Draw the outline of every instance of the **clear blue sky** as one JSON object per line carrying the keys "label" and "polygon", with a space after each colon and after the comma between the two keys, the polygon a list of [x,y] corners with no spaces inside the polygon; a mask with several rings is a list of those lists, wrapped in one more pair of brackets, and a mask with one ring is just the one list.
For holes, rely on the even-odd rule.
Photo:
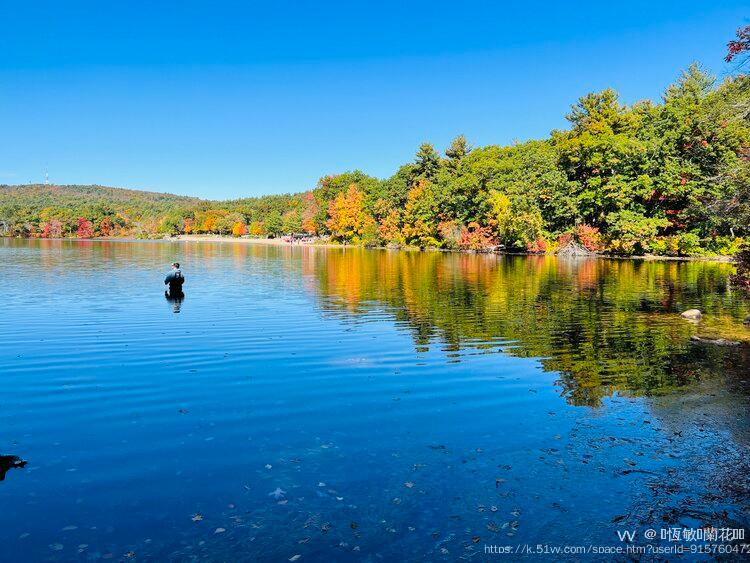
{"label": "clear blue sky", "polygon": [[359,168],[380,178],[389,175],[427,139],[442,150],[456,134],[464,133],[473,145],[498,144],[546,136],[552,128],[565,127],[564,113],[583,93],[612,86],[626,102],[655,98],[694,60],[720,77],[728,71],[722,60],[727,42],[750,17],[747,2],[666,1],[490,2],[285,2],[142,2],[138,1],[54,2],[6,0],[0,4],[0,183],[42,182],[46,166],[54,183],[94,183],[220,198],[309,190],[321,175]]}

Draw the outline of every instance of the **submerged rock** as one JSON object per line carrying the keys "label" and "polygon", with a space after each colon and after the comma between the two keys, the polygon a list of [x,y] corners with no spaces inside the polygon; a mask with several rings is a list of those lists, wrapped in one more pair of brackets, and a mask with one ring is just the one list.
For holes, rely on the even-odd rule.
{"label": "submerged rock", "polygon": [[719,346],[740,346],[741,342],[729,340],[722,338],[715,338],[703,337],[694,335],[691,337],[691,341],[699,343],[716,345]]}
{"label": "submerged rock", "polygon": [[28,462],[15,455],[0,455],[0,481],[4,480],[7,472],[13,468],[22,468],[26,466]]}
{"label": "submerged rock", "polygon": [[690,309],[681,313],[680,316],[685,319],[692,320],[699,320],[702,318],[702,314],[700,310],[696,309]]}

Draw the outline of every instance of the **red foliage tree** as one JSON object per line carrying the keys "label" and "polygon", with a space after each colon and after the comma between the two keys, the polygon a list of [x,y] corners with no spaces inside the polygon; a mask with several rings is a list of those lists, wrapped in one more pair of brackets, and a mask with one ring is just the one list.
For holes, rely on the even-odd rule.
{"label": "red foliage tree", "polygon": [[547,252],[547,242],[542,238],[538,238],[532,242],[527,243],[527,252],[537,254],[543,254]]}
{"label": "red foliage tree", "polygon": [[736,39],[730,41],[727,46],[728,48],[727,54],[725,57],[725,62],[732,62],[737,57],[745,53],[750,52],[750,25],[740,28],[736,31]]}
{"label": "red foliage tree", "polygon": [[94,235],[92,223],[87,218],[80,217],[78,220],[77,238],[92,238]]}

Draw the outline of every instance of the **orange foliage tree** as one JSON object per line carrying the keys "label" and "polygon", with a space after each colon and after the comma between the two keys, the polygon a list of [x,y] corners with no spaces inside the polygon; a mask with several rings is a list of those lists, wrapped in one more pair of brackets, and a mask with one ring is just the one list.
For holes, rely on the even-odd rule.
{"label": "orange foliage tree", "polygon": [[232,228],[232,232],[233,236],[238,237],[242,236],[247,234],[248,230],[247,231],[247,227],[244,223],[240,222],[238,222],[234,224]]}
{"label": "orange foliage tree", "polygon": [[365,210],[364,201],[365,197],[355,184],[351,184],[347,190],[338,194],[331,202],[328,210],[329,218],[326,225],[335,239],[355,242],[359,242],[368,230],[374,226],[374,220]]}
{"label": "orange foliage tree", "polygon": [[100,222],[99,227],[99,231],[101,236],[110,236],[112,232],[113,228],[113,223],[110,217],[104,217]]}

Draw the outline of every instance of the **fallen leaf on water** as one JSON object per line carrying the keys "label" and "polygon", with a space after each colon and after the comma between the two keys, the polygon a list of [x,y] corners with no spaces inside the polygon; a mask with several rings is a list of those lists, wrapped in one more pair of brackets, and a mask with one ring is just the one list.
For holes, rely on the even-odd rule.
{"label": "fallen leaf on water", "polygon": [[289,561],[297,561],[302,556],[299,554],[297,554],[289,558]]}
{"label": "fallen leaf on water", "polygon": [[409,481],[408,481],[403,484],[408,488],[412,488],[414,487],[414,483]]}
{"label": "fallen leaf on water", "polygon": [[272,496],[277,499],[280,499],[284,497],[286,493],[287,492],[283,490],[278,487],[267,496]]}
{"label": "fallen leaf on water", "polygon": [[191,517],[192,521],[197,522],[203,520],[203,516],[199,513],[197,513]]}

